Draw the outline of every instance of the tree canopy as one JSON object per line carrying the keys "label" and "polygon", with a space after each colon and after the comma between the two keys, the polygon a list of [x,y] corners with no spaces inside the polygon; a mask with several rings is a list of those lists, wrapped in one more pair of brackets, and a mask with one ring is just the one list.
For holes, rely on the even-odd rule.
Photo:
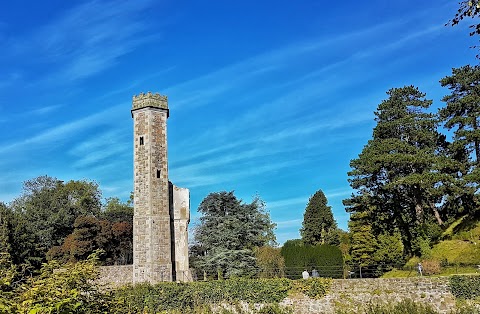
{"label": "tree canopy", "polygon": [[300,232],[304,243],[309,245],[324,244],[329,244],[338,245],[339,241],[337,232],[337,225],[332,213],[331,206],[327,206],[327,199],[322,190],[318,190],[314,195],[310,197],[309,201],[305,210],[303,223]]}
{"label": "tree canopy", "polygon": [[24,182],[23,193],[12,202],[13,220],[12,240],[16,246],[12,255],[17,264],[25,262],[36,267],[40,266],[45,260],[46,253],[51,247],[62,244],[63,240],[73,231],[75,219],[80,216],[99,215],[101,211],[101,193],[96,183],[84,180],[64,182],[55,178],[47,176],[41,176]]}
{"label": "tree canopy", "polygon": [[375,234],[390,233],[394,230],[400,230],[407,252],[411,252],[416,250],[412,245],[414,238],[420,236],[417,231],[419,226],[432,220],[441,225],[447,216],[446,212],[442,210],[444,203],[444,192],[452,183],[452,177],[443,170],[451,166],[452,162],[445,152],[447,148],[446,138],[437,131],[438,122],[434,114],[426,112],[433,101],[425,99],[425,95],[412,85],[399,88],[393,88],[387,92],[388,98],[379,105],[375,114],[377,124],[373,131],[373,137],[364,148],[357,159],[351,161],[352,170],[348,173],[350,185],[358,193],[344,202],[350,213],[364,212],[369,213],[362,218],[374,217],[373,226]]}
{"label": "tree canopy", "polygon": [[191,252],[198,252],[195,261],[196,267],[214,274],[218,269],[225,277],[253,274],[256,268],[255,263],[254,248],[274,243],[275,239],[273,231],[275,225],[271,222],[270,217],[265,208],[264,202],[257,197],[250,203],[244,203],[235,196],[233,191],[229,192],[224,191],[209,194],[199,205],[198,210],[201,215],[198,225],[194,228],[195,247]]}

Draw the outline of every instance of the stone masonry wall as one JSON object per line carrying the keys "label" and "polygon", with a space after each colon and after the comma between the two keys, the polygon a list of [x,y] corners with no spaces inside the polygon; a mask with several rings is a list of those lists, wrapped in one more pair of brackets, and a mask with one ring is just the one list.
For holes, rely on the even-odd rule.
{"label": "stone masonry wall", "polygon": [[455,308],[455,299],[448,289],[448,278],[424,278],[367,279],[341,280],[333,280],[333,284],[329,292],[325,297],[315,300],[303,296],[286,298],[281,304],[285,306],[293,306],[295,314],[317,313],[328,314],[334,314],[335,310],[348,309],[360,309],[368,304],[379,304],[393,302],[398,302],[405,299],[409,299],[418,302],[429,304],[435,308],[438,312],[444,314],[448,313]]}
{"label": "stone masonry wall", "polygon": [[190,218],[190,197],[189,190],[185,188],[180,188],[172,184],[172,208],[173,230],[174,236],[172,240],[172,246],[174,246],[174,260],[173,262],[175,266],[176,275],[175,277],[177,281],[181,281],[183,282],[192,280],[189,269],[188,242],[188,226]]}
{"label": "stone masonry wall", "polygon": [[172,281],[171,241],[169,203],[169,191],[167,153],[167,140],[166,127],[168,111],[162,108],[153,108],[149,107],[132,110],[134,122],[134,232],[133,240],[134,260],[133,278],[134,282],[147,282]]}
{"label": "stone masonry wall", "polygon": [[107,287],[115,288],[123,286],[129,284],[133,284],[133,265],[119,265],[117,266],[103,266],[99,267],[100,274],[98,282],[99,284],[109,286]]}
{"label": "stone masonry wall", "polygon": [[[448,289],[448,277],[434,278],[424,278],[369,279],[334,280],[328,294],[318,300],[309,298],[303,295],[289,296],[280,303],[283,306],[292,307],[295,314],[307,314],[311,313],[334,314],[336,310],[360,310],[369,304],[378,304],[395,303],[407,299],[420,303],[429,304],[441,314],[446,314],[455,309],[455,299]],[[119,287],[123,285],[132,283],[133,265],[107,266],[100,267],[100,278],[99,283],[106,284],[111,287]],[[242,304],[246,310],[250,307],[246,304]],[[255,308],[259,309],[263,305],[257,304]]]}

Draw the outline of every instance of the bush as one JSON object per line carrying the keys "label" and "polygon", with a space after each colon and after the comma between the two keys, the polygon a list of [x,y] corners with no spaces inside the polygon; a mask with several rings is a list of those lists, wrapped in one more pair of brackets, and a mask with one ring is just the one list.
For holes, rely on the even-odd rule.
{"label": "bush", "polygon": [[440,262],[436,260],[426,260],[422,262],[423,270],[423,274],[426,275],[436,275],[441,273],[441,269]]}
{"label": "bush", "polygon": [[438,314],[438,312],[433,309],[430,305],[417,303],[407,299],[400,302],[396,304],[390,305],[374,305],[368,307],[365,313],[368,314],[428,314]]}
{"label": "bush", "polygon": [[103,313],[109,311],[110,301],[109,295],[100,291],[98,286],[94,282],[98,277],[98,270],[96,266],[98,259],[95,255],[91,255],[88,260],[60,267],[56,262],[50,262],[42,267],[40,276],[31,278],[21,289],[22,293],[18,297],[18,305],[19,313]]}
{"label": "bush", "polygon": [[453,276],[449,278],[449,283],[450,289],[453,295],[457,298],[461,300],[471,300],[480,297],[480,276],[471,275],[473,276],[468,276],[462,275],[464,276]]}
{"label": "bush", "polygon": [[233,304],[243,301],[250,304],[257,303],[269,304],[279,302],[285,298],[292,287],[291,281],[287,279],[229,279],[220,281],[181,283],[160,283],[155,285],[143,284],[125,287],[116,291],[114,297],[117,306],[116,313],[155,313],[175,309],[184,311],[200,307],[206,304],[217,304],[224,303]]}
{"label": "bush", "polygon": [[298,242],[291,241],[287,241],[281,249],[281,253],[285,260],[285,266],[287,270],[286,276],[291,279],[297,279],[301,278],[302,270],[306,269],[310,271],[316,269],[321,277],[339,278],[343,278],[343,256],[341,251],[338,247],[330,245],[318,245],[314,246],[308,245],[304,245]]}
{"label": "bush", "polygon": [[[375,314],[440,314],[433,309],[430,305],[426,304],[415,303],[414,301],[407,299],[393,304],[371,304],[367,305],[366,309],[360,312],[356,309],[357,310],[340,310],[335,313],[337,314]],[[473,314],[472,312],[468,314]]]}
{"label": "bush", "polygon": [[298,280],[294,282],[294,291],[305,295],[309,297],[314,299],[318,299],[326,295],[330,288],[332,283],[332,279],[326,278],[312,278],[305,280]]}

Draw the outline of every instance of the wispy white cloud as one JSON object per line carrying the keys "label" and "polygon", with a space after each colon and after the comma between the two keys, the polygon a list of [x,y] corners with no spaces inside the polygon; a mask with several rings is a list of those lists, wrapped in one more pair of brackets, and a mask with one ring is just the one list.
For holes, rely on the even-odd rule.
{"label": "wispy white cloud", "polygon": [[74,134],[78,134],[80,132],[105,123],[110,120],[105,118],[111,116],[115,111],[120,109],[123,110],[124,106],[116,106],[104,111],[82,118],[52,127],[30,137],[28,137],[9,145],[4,145],[0,147],[0,153],[6,153],[16,151],[21,148],[28,149],[35,149],[35,146],[40,146],[53,143],[58,144],[67,139]]}
{"label": "wispy white cloud", "polygon": [[142,19],[140,13],[151,5],[152,1],[146,0],[134,1],[90,1],[77,6],[52,19],[50,23],[41,27],[33,33],[26,37],[17,39],[9,45],[10,49],[5,53],[13,55],[30,55],[33,50],[36,54],[36,62],[52,66],[53,72],[49,72],[47,76],[42,79],[43,84],[56,84],[74,81],[88,77],[102,71],[111,66],[122,56],[132,51],[140,45],[155,38],[151,34],[147,36],[144,32],[148,27]]}
{"label": "wispy white cloud", "polygon": [[184,171],[180,173],[173,169],[170,173],[172,181],[179,185],[186,186],[190,188],[195,188],[207,186],[213,186],[227,182],[235,182],[241,179],[249,178],[253,178],[259,175],[263,175],[283,169],[294,167],[299,165],[301,162],[299,159],[294,161],[284,161],[267,164],[256,164],[258,165],[250,164],[249,166],[243,167],[236,165],[230,169],[227,169],[223,171],[219,169],[215,169],[209,170],[200,168],[195,171]]}
{"label": "wispy white cloud", "polygon": [[43,115],[51,113],[59,109],[63,105],[49,105],[42,107],[32,110],[26,114],[40,115]]}
{"label": "wispy white cloud", "polygon": [[[261,77],[292,66],[298,60],[303,60],[306,58],[311,58],[320,52],[335,47],[342,47],[346,44],[351,45],[352,40],[363,38],[379,32],[383,32],[387,29],[391,29],[404,22],[392,21],[391,22],[351,32],[345,33],[341,35],[325,37],[297,43],[276,49],[247,59],[234,64],[228,65],[221,69],[205,75],[171,87],[166,89],[166,93],[173,96],[177,99],[176,104],[177,108],[193,108],[211,103],[211,99],[217,98],[221,95]],[[316,70],[306,76],[303,80],[317,76],[326,71],[332,70],[346,62],[344,59],[339,61],[325,65],[322,69]],[[299,78],[293,78],[294,81],[300,82]]]}
{"label": "wispy white cloud", "polygon": [[277,228],[281,229],[284,228],[289,228],[289,227],[301,225],[301,224],[303,220],[301,219],[292,219],[290,220],[276,221]]}
{"label": "wispy white cloud", "polygon": [[307,203],[310,196],[305,195],[305,196],[291,198],[278,200],[274,201],[271,201],[267,203],[267,208],[271,209],[270,210],[301,205],[306,206]]}
{"label": "wispy white cloud", "polygon": [[332,199],[340,197],[344,197],[348,196],[352,193],[352,189],[348,188],[349,189],[342,189],[330,190],[324,191],[325,196],[326,194],[327,199]]}

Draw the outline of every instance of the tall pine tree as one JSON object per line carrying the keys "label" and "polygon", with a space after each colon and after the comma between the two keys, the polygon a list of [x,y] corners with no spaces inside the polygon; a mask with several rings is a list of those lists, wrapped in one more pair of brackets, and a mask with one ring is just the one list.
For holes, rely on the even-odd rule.
{"label": "tall pine tree", "polygon": [[478,207],[476,204],[474,195],[478,190],[480,183],[480,86],[480,66],[466,66],[451,70],[453,75],[445,77],[439,81],[443,87],[448,87],[451,93],[441,99],[447,103],[445,107],[439,110],[440,117],[446,128],[453,131],[452,155],[457,162],[457,167],[453,169],[452,174],[457,178],[457,190],[452,191],[458,201],[458,212],[466,211],[471,212]]}
{"label": "tall pine tree", "polygon": [[310,199],[305,210],[303,223],[300,232],[304,243],[312,245],[321,244],[339,245],[339,240],[337,230],[337,225],[332,212],[331,207],[327,205],[327,199],[322,190],[318,190]]}
{"label": "tall pine tree", "polygon": [[353,205],[346,209],[353,213],[364,210],[370,211],[369,216],[375,219],[372,223],[374,235],[391,233],[395,230],[400,230],[405,249],[409,253],[419,250],[415,244],[417,238],[425,236],[421,232],[423,224],[434,221],[440,226],[447,215],[443,208],[445,190],[452,185],[453,178],[445,173],[445,169],[451,166],[451,161],[445,153],[447,145],[444,136],[437,132],[437,117],[433,114],[426,112],[432,102],[414,86],[392,89],[387,92],[388,98],[379,105],[375,114],[377,124],[373,131],[373,137],[364,148],[358,158],[351,161],[352,170],[348,173],[351,187],[358,192],[347,202]]}

